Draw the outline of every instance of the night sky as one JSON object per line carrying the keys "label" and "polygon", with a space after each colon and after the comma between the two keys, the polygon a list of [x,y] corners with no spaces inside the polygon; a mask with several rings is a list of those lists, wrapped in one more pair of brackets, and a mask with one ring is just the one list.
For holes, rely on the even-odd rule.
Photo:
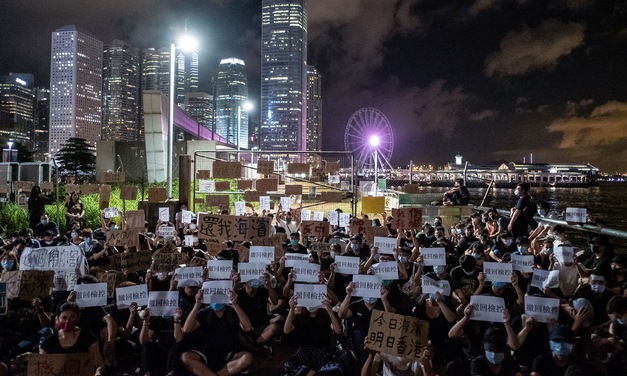
{"label": "night sky", "polygon": [[[627,152],[627,2],[609,0],[422,0],[309,0],[309,63],[318,67],[323,77],[323,149],[343,150],[343,131],[352,113],[362,107],[376,107],[389,118],[395,138],[392,165],[407,165],[410,159],[419,164],[443,164],[451,161],[458,152],[471,163],[482,164],[505,160],[519,162],[533,154],[534,162],[589,162],[607,173],[626,172]],[[118,37],[140,48],[167,46],[188,20],[188,30],[199,38],[201,89],[210,92],[209,81],[222,57],[242,57],[247,64],[250,96],[259,109],[260,31],[261,0],[111,0],[103,1],[37,0],[1,1],[0,6],[0,75],[12,72],[35,73],[37,86],[49,87],[50,51],[50,32],[64,25],[73,23],[107,43]],[[258,121],[259,113],[253,109],[251,116]]]}

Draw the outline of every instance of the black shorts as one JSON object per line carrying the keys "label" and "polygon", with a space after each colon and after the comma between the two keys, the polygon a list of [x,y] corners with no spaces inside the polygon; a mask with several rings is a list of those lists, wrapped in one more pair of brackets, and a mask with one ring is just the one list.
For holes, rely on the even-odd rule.
{"label": "black shorts", "polygon": [[211,354],[207,354],[201,351],[197,350],[193,350],[191,351],[199,355],[205,364],[211,371],[216,372],[225,367],[227,363],[231,361],[235,356],[237,352],[235,351],[231,351],[227,353],[221,352],[212,352]]}

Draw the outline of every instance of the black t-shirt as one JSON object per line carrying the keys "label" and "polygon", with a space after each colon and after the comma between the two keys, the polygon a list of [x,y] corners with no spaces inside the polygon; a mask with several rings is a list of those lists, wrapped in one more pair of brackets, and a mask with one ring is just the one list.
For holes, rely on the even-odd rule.
{"label": "black t-shirt", "polygon": [[200,329],[202,333],[202,338],[204,342],[201,344],[200,349],[204,354],[210,354],[214,353],[221,354],[227,354],[238,349],[239,333],[240,328],[239,323],[239,319],[232,307],[226,306],[224,311],[222,317],[218,317],[214,310],[209,307],[200,310],[197,315],[197,320],[200,324]]}
{"label": "black t-shirt", "polygon": [[[372,315],[372,311],[368,309],[363,299],[360,299],[350,303],[349,308],[352,314],[353,324],[354,329],[367,333],[370,324],[370,320]],[[379,298],[373,309],[384,310],[383,304]]]}
{"label": "black t-shirt", "polygon": [[[454,324],[454,322],[449,322],[441,311],[438,317],[432,318],[427,315],[426,310],[426,299],[421,299],[418,304],[414,308],[412,314],[413,316],[425,321],[429,322],[429,330],[428,337],[434,346],[435,354],[438,357],[438,352],[445,343],[448,339],[448,332]],[[443,302],[451,311],[455,312],[455,309],[448,298]]]}
{"label": "black t-shirt", "polygon": [[[514,356],[519,363],[531,369],[535,358],[550,351],[549,340],[549,331],[547,325],[543,323],[535,323],[528,333],[525,341],[521,344],[519,349],[514,352]],[[523,316],[519,315],[512,320],[512,327],[515,333],[519,333],[525,325],[523,321]]]}
{"label": "black t-shirt", "polygon": [[606,288],[604,292],[599,296],[593,293],[589,285],[581,285],[576,291],[572,299],[583,298],[587,300],[591,303],[594,308],[594,313],[592,323],[593,326],[599,325],[609,320],[605,308],[610,299],[615,295]]}
{"label": "black t-shirt", "polygon": [[74,345],[69,348],[65,348],[60,344],[59,339],[58,333],[55,333],[55,335],[49,337],[45,340],[41,346],[41,349],[50,354],[54,354],[87,353],[91,345],[95,342],[97,342],[97,338],[90,332],[81,328],[79,335]]}
{"label": "black t-shirt", "polygon": [[474,294],[478,286],[478,275],[480,270],[476,268],[471,275],[467,275],[461,266],[459,266],[452,269],[450,275],[451,289],[454,291],[458,289],[461,289],[465,297],[469,299],[470,296]]}
{"label": "black t-shirt", "polygon": [[267,306],[269,295],[268,291],[264,288],[256,288],[256,293],[252,296],[249,295],[244,288],[237,290],[238,298],[237,303],[248,316],[253,326],[255,326],[268,324],[267,311]]}
{"label": "black t-shirt", "polygon": [[548,352],[535,358],[532,368],[532,372],[537,373],[542,376],[563,376],[570,365],[574,363],[572,356],[564,367],[559,367],[553,359],[552,353]]}
{"label": "black t-shirt", "polygon": [[329,348],[331,337],[331,320],[325,310],[319,309],[315,317],[311,317],[308,311],[295,316],[293,321],[294,329],[289,335],[291,341],[298,346],[302,346],[312,348],[318,348],[325,349]]}
{"label": "black t-shirt", "polygon": [[173,319],[167,320],[160,316],[150,317],[149,329],[153,331],[155,335],[154,340],[158,344],[163,347],[169,347],[175,343],[174,332],[174,323]]}
{"label": "black t-shirt", "polygon": [[496,374],[491,371],[488,362],[485,358],[485,355],[480,355],[472,360],[471,365],[471,376],[489,376],[493,375],[500,376],[511,376],[521,372],[519,364],[510,356],[506,356],[500,365],[500,371]]}

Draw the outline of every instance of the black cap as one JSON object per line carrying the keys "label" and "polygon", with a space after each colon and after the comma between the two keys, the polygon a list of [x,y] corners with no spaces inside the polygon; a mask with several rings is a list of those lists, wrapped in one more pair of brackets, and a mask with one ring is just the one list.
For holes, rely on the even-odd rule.
{"label": "black cap", "polygon": [[575,335],[572,329],[568,326],[564,325],[560,325],[559,327],[550,332],[549,336],[549,340],[559,342],[565,342],[574,343],[576,339]]}
{"label": "black cap", "polygon": [[495,327],[489,327],[485,332],[483,339],[484,346],[484,350],[499,352],[506,350],[506,333],[502,329]]}
{"label": "black cap", "polygon": [[350,240],[354,240],[361,243],[362,242],[362,238],[358,235],[356,235],[352,237],[351,236]]}
{"label": "black cap", "polygon": [[463,255],[459,258],[459,262],[462,267],[465,271],[473,270],[476,266],[476,260],[474,256],[470,255]]}
{"label": "black cap", "polygon": [[609,240],[607,236],[603,235],[600,235],[593,238],[592,239],[590,243],[591,244],[595,245],[606,246],[609,244]]}

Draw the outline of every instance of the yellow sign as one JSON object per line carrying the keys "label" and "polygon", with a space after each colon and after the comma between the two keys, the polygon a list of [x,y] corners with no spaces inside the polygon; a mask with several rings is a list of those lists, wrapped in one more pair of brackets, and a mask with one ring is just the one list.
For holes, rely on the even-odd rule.
{"label": "yellow sign", "polygon": [[362,197],[362,213],[381,213],[385,211],[385,197],[381,196],[382,197]]}

